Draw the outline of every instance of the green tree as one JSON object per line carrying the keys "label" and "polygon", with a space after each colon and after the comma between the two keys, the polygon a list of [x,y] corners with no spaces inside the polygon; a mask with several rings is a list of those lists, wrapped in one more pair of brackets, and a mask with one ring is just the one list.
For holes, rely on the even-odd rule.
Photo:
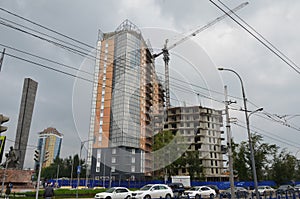
{"label": "green tree", "polygon": [[[53,163],[49,166],[45,168],[42,169],[41,177],[49,179],[54,179],[64,177],[70,178],[71,176],[72,166],[73,168],[73,178],[77,177],[77,171],[76,169],[79,164],[79,156],[77,155],[75,155],[73,159],[70,155],[69,157],[64,159],[58,158],[55,159]],[[85,174],[86,170],[86,166],[85,161],[81,159],[81,163],[82,167],[81,173]],[[58,173],[58,177],[57,175]]]}
{"label": "green tree", "polygon": [[239,180],[249,180],[249,166],[247,163],[246,155],[245,155],[247,150],[244,145],[240,144],[242,145],[235,145],[235,147],[233,151],[233,167],[236,172],[237,172]]}
{"label": "green tree", "polygon": [[183,157],[186,159],[186,163],[188,163],[184,166],[187,166],[187,170],[188,170],[191,180],[194,180],[196,178],[201,179],[199,178],[204,177],[203,170],[202,162],[199,158],[199,152],[197,151],[187,151],[185,156]]}
{"label": "green tree", "polygon": [[[268,179],[269,174],[268,173],[272,164],[272,157],[277,153],[278,147],[273,144],[263,143],[263,138],[261,135],[253,134],[251,135],[253,150],[254,148],[254,156],[257,176],[258,180],[264,180]],[[239,180],[253,180],[252,169],[251,158],[249,146],[249,141],[244,141],[239,144],[233,144],[234,169],[238,174]]]}
{"label": "green tree", "polygon": [[[178,133],[175,135],[169,131],[163,131],[162,133],[158,133],[154,138],[154,143],[153,147],[154,151],[159,151],[160,149],[162,153],[155,153],[155,162],[164,164],[169,163],[169,164],[158,172],[161,176],[166,170],[169,176],[169,177],[173,175],[177,175],[180,168],[181,169],[186,168],[190,175],[192,180],[196,178],[200,179],[200,178],[204,176],[203,171],[202,162],[199,158],[199,152],[195,151],[189,150],[190,146],[186,144],[186,138]],[[173,161],[168,163],[168,157],[164,156],[171,156],[170,161]]]}
{"label": "green tree", "polygon": [[174,172],[175,167],[173,166],[175,165],[169,165],[165,167],[164,167],[166,163],[166,157],[165,157],[167,153],[169,153],[171,152],[167,150],[167,145],[173,140],[174,136],[171,131],[164,131],[157,133],[154,137],[153,146],[154,156],[154,160],[155,168],[162,168],[155,172],[157,177],[158,176],[164,176],[165,173],[168,169],[168,173],[169,175]]}
{"label": "green tree", "polygon": [[284,148],[279,155],[274,155],[274,161],[272,167],[271,175],[273,179],[277,184],[281,184],[297,179],[297,172],[298,174],[297,167],[297,160],[295,156],[290,155]]}

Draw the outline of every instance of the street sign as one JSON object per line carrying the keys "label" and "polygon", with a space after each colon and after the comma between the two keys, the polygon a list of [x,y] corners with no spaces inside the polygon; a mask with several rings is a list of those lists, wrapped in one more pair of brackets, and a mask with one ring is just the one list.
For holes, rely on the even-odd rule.
{"label": "street sign", "polygon": [[81,172],[81,166],[77,166],[77,174],[80,174]]}
{"label": "street sign", "polygon": [[5,145],[6,137],[7,136],[0,136],[0,164],[2,161],[2,159]]}

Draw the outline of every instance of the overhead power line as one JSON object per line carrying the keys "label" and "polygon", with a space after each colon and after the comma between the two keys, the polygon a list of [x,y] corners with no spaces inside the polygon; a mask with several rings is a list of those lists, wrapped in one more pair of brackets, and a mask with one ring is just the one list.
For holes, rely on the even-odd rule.
{"label": "overhead power line", "polygon": [[[2,21],[2,24],[30,35],[45,41],[52,43],[57,46],[72,52],[81,56],[87,57],[93,60],[98,60],[103,61],[103,59],[98,59],[94,56],[92,56],[89,54],[76,49],[79,46],[73,45],[71,44],[62,40],[60,40],[47,34],[36,31],[34,29],[23,26],[14,22],[13,22],[21,27],[25,28],[29,30],[34,31],[38,33],[48,37],[56,40],[57,41],[62,42],[68,45],[72,45],[72,47],[67,46],[63,44],[56,42],[29,32],[13,26]],[[170,78],[174,80],[188,85],[193,87],[193,91],[189,92],[195,94],[196,94],[205,98],[213,100],[218,102],[222,102],[220,100],[213,98],[210,96],[206,96],[205,94],[201,94],[202,92],[195,89],[196,88],[202,89],[211,92],[224,96],[223,92],[211,90],[207,88],[188,82],[172,77]],[[83,44],[88,47],[94,49],[95,49],[93,46],[86,44],[83,42],[72,38],[66,35],[46,27],[30,20],[8,11],[10,14],[11,14],[29,22],[29,21],[33,24],[37,25],[49,31],[69,39],[78,43]],[[37,58],[66,67],[72,69],[76,70],[79,72],[83,72],[88,74],[88,72],[77,69],[74,67],[69,66],[55,61],[28,53],[27,55],[34,56]],[[71,74],[71,76],[76,77],[82,78],[77,75]],[[238,99],[242,99],[239,97],[233,96],[229,96]],[[36,65],[40,65],[41,64],[34,62],[36,63],[31,63]],[[3,11],[7,12],[7,10],[3,9],[0,8],[0,10],[5,10]],[[121,66],[125,68],[130,66],[126,65],[127,66]],[[256,105],[248,100],[248,102],[249,102],[256,106]],[[82,49],[80,50],[89,51],[86,49]],[[126,57],[125,59],[121,58],[119,59],[122,60],[126,60]],[[175,88],[179,88],[177,87],[176,86],[172,84]],[[88,81],[93,82],[93,81],[88,79]],[[13,49],[17,51],[19,50],[17,49]],[[24,53],[24,51],[18,51]],[[156,74],[164,74],[156,72],[158,73]],[[173,99],[177,101],[179,100],[175,99]],[[131,53],[135,53],[133,52],[128,52]],[[182,92],[182,88],[180,88]],[[102,50],[99,51],[102,52]],[[6,20],[9,21],[11,20]],[[22,57],[17,57],[20,58]],[[29,61],[31,60],[26,60]],[[58,72],[60,71],[55,71]],[[287,126],[289,125],[284,125]]]}
{"label": "overhead power line", "polygon": [[80,72],[90,75],[94,76],[94,74],[90,72],[83,70],[81,70],[75,67],[71,66],[61,63],[60,63],[56,61],[54,61],[50,59],[39,56],[28,52],[23,51],[13,47],[5,45],[0,43],[0,46],[16,51],[33,57],[52,63],[63,66],[64,67],[75,70],[79,72]]}
{"label": "overhead power line", "polygon": [[94,48],[93,46],[89,45],[78,40],[70,37],[66,35],[54,30],[40,24],[28,19],[17,14],[7,10],[3,8],[0,8],[0,10],[1,10],[9,14],[26,21],[30,23],[45,29],[49,31],[54,33],[71,40],[81,44],[88,47],[93,48]]}
{"label": "overhead power line", "polygon": [[[300,70],[300,67],[293,61],[287,56],[279,49],[267,39],[253,27],[239,16],[238,14],[234,13],[232,14],[235,16],[247,26],[254,32],[263,40],[274,49],[282,56],[286,59],[298,69]],[[226,9],[230,9],[227,5],[220,0],[217,1],[220,2]]]}
{"label": "overhead power line", "polygon": [[[278,142],[285,144],[288,146],[292,146],[299,149],[300,148],[300,144],[298,143],[284,138],[273,134],[273,133],[267,131],[252,125],[251,124],[251,128],[257,129],[255,130],[257,131],[251,130],[251,131],[256,133],[277,141]],[[233,124],[235,125],[243,128],[246,129],[245,123],[240,120],[237,121],[242,124],[234,123]],[[265,133],[260,133],[263,132]]]}
{"label": "overhead power line", "polygon": [[[274,54],[285,63],[289,66],[296,72],[299,74],[300,74],[300,69],[296,64],[295,66],[288,61],[287,59],[280,55],[281,53],[280,52],[276,52],[276,50],[275,50],[267,44],[261,39],[253,33],[246,27],[230,15],[227,16],[229,17],[236,23],[252,36],[264,46]],[[212,0],[208,0],[220,10],[225,13],[228,13],[218,5]],[[294,63],[293,61],[292,63]]]}

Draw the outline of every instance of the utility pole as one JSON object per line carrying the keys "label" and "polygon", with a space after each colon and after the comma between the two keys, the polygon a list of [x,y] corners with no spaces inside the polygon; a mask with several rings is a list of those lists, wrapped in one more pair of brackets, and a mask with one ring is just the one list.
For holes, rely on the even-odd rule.
{"label": "utility pole", "polygon": [[234,184],[234,179],[233,166],[232,149],[231,140],[232,136],[231,135],[230,120],[229,116],[228,105],[232,102],[228,101],[227,86],[224,86],[225,104],[226,123],[227,143],[228,151],[229,169],[229,174],[230,186],[231,198],[234,199],[235,199]]}
{"label": "utility pole", "polygon": [[83,146],[85,142],[81,141],[80,150],[79,157],[79,161],[77,169],[77,181],[76,194],[76,198],[78,198],[78,189],[80,182],[81,165],[81,155]]}
{"label": "utility pole", "polygon": [[73,176],[74,162],[74,155],[72,155],[72,161],[71,174],[71,178],[70,185],[72,189],[73,183]]}
{"label": "utility pole", "polygon": [[262,108],[255,110],[257,111],[251,112],[248,116],[247,104],[247,100],[243,83],[241,76],[235,71],[231,69],[222,68],[218,68],[218,70],[223,71],[228,71],[234,73],[238,78],[240,82],[241,86],[243,99],[244,105],[244,109],[246,120],[247,129],[248,139],[250,151],[251,163],[253,176],[255,191],[256,198],[259,199],[259,198],[258,185],[257,177],[256,168],[255,162],[253,145],[251,136],[249,120],[249,115],[250,115],[255,112],[263,110],[262,109]]}
{"label": "utility pole", "polygon": [[57,188],[56,186],[57,189],[59,184],[58,183],[58,179],[60,167],[59,163],[57,166],[57,173],[56,180],[56,184]]}

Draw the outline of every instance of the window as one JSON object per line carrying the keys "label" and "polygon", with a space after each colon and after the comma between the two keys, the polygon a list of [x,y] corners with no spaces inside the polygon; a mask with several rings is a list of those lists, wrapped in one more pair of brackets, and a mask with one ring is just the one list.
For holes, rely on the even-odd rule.
{"label": "window", "polygon": [[115,172],[115,166],[111,166],[111,172]]}
{"label": "window", "polygon": [[116,163],[116,157],[112,157],[112,161],[110,162],[115,163]]}
{"label": "window", "polygon": [[135,172],[135,166],[131,166],[131,172]]}
{"label": "window", "polygon": [[166,187],[164,186],[159,186],[160,190],[164,190],[169,188]]}
{"label": "window", "polygon": [[101,158],[101,149],[97,149],[97,158]]}
{"label": "window", "polygon": [[96,167],[96,172],[100,172],[100,167]]}
{"label": "window", "polygon": [[135,157],[132,157],[131,162],[131,163],[135,163]]}
{"label": "window", "polygon": [[112,150],[112,154],[116,154],[116,149],[114,147]]}
{"label": "window", "polygon": [[135,154],[135,149],[132,149],[132,154]]}

